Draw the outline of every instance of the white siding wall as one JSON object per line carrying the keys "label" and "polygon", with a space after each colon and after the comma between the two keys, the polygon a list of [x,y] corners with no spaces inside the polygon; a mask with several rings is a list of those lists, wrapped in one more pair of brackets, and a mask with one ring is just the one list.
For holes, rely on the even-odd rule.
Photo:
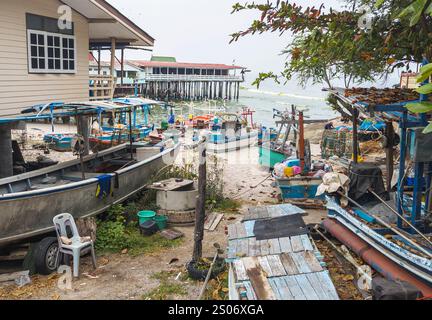
{"label": "white siding wall", "polygon": [[62,3],[57,0],[0,0],[0,116],[19,114],[22,109],[35,104],[53,101],[78,101],[89,100],[89,63],[88,59],[89,33],[88,23],[85,18],[75,12],[73,14],[77,51],[77,74],[28,74],[26,19],[26,13],[30,13],[54,18],[58,17],[57,9]]}

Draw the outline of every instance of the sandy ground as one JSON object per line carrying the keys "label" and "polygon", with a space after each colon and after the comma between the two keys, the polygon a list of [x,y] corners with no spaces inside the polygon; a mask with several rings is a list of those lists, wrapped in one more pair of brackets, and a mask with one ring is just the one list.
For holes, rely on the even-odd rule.
{"label": "sandy ground", "polygon": [[[73,281],[73,289],[65,291],[57,287],[58,276],[44,277],[38,276],[33,278],[33,284],[20,289],[13,285],[5,288],[0,288],[0,299],[141,299],[144,294],[159,286],[159,281],[151,278],[156,272],[165,271],[185,275],[185,265],[190,259],[193,247],[193,227],[178,228],[185,234],[184,240],[179,247],[134,257],[124,254],[115,254],[97,257],[99,268],[94,272],[89,258],[84,258],[81,268],[81,273],[90,273],[91,277],[82,274],[80,279]],[[223,165],[224,193],[229,197],[241,201],[242,207],[239,214],[231,214],[227,213],[215,232],[206,232],[203,245],[204,256],[214,256],[213,244],[217,242],[225,249],[227,245],[227,238],[225,234],[225,226],[240,220],[249,206],[272,204],[277,204],[277,191],[272,185],[273,180],[269,172],[259,167],[258,162],[258,149],[255,147],[226,155],[221,158]],[[184,296],[172,297],[183,299],[197,299],[202,284],[185,279],[180,275],[179,280],[171,280],[181,285],[187,290],[188,294]],[[28,129],[33,140],[40,140],[44,131],[50,131],[50,125],[30,124]],[[325,211],[315,210],[308,210],[308,214],[305,218],[306,223],[319,223],[325,216]],[[58,160],[70,159],[70,154],[51,152],[49,157]],[[319,146],[313,144],[312,149],[313,154],[319,154]],[[72,132],[73,127],[61,126],[64,132]],[[173,259],[179,259],[173,265],[168,263]],[[25,157],[33,157],[35,154],[29,153]],[[181,156],[181,162],[188,158]]]}

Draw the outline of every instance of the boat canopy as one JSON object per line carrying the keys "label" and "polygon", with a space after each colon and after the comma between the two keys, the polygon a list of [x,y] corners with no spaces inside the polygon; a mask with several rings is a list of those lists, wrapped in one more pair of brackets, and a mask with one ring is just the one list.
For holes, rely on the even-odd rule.
{"label": "boat canopy", "polygon": [[102,101],[91,101],[67,103],[61,102],[53,102],[45,104],[40,104],[32,106],[22,111],[22,115],[8,118],[0,118],[0,124],[13,123],[13,122],[39,120],[44,119],[52,119],[56,117],[82,115],[97,115],[99,116],[104,113],[113,113],[133,111],[139,108],[144,108],[148,109],[156,105],[164,105],[163,102],[137,97],[126,97],[124,98],[117,98],[112,100]]}

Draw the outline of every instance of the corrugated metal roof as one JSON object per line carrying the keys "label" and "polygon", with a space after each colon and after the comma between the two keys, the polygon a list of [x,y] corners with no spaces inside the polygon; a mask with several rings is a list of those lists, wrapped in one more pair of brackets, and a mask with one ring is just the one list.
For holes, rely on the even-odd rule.
{"label": "corrugated metal roof", "polygon": [[151,61],[133,60],[128,60],[128,62],[137,66],[142,67],[160,67],[175,68],[208,69],[219,69],[226,70],[241,69],[245,69],[244,67],[231,65],[220,64],[198,63],[171,62]]}
{"label": "corrugated metal roof", "polygon": [[175,57],[159,56],[152,56],[151,61],[166,62],[177,62]]}

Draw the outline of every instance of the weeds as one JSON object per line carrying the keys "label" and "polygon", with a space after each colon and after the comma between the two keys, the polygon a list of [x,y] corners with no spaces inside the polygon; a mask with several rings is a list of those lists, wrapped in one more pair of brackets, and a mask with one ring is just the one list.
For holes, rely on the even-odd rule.
{"label": "weeds", "polygon": [[170,240],[164,238],[158,234],[148,237],[142,236],[137,226],[137,222],[136,213],[141,209],[134,203],[130,203],[125,207],[122,205],[114,205],[106,214],[104,220],[98,220],[97,233],[97,237],[95,245],[97,250],[104,253],[109,252],[119,252],[127,248],[129,255],[136,256],[142,254],[175,247],[181,244],[182,239]]}
{"label": "weeds", "polygon": [[160,283],[158,287],[150,291],[141,297],[145,300],[167,300],[172,299],[176,296],[183,296],[187,295],[187,291],[184,286],[180,283],[175,283],[171,280],[174,276],[174,272],[164,271],[153,274],[150,279],[157,279]]}

